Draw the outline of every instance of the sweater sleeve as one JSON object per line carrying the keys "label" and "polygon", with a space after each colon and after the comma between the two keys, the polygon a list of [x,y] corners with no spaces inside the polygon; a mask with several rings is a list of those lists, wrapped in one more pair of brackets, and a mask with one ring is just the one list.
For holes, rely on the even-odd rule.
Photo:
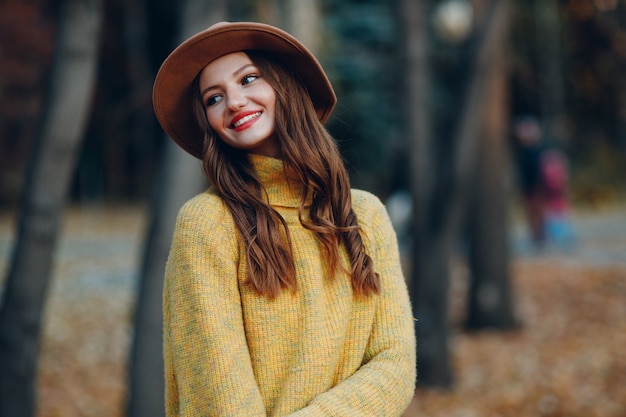
{"label": "sweater sleeve", "polygon": [[364,415],[398,417],[404,412],[414,394],[416,374],[416,346],[413,317],[407,289],[401,268],[396,236],[384,206],[376,198],[375,213],[371,226],[364,231],[369,250],[382,281],[382,292],[378,297],[373,326],[363,364],[357,372],[330,390],[317,396],[308,406],[292,414],[291,417],[349,416]]}
{"label": "sweater sleeve", "polygon": [[221,204],[208,205],[205,195],[188,202],[179,213],[165,274],[164,291],[164,346],[166,413],[168,417],[179,416],[266,416],[266,411],[254,375],[245,335],[237,276],[238,250],[232,223],[227,221],[227,214]]}

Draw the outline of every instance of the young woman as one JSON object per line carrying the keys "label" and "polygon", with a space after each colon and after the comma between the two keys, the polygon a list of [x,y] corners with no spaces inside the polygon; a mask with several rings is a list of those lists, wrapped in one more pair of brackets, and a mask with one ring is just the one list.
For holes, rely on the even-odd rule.
{"label": "young woman", "polygon": [[331,84],[315,57],[295,38],[274,26],[243,22],[217,24],[183,42],[164,62],[153,86],[155,112],[165,132],[184,149],[201,160],[211,185],[207,191],[191,199],[180,210],[165,275],[164,292],[164,349],[167,416],[400,416],[413,396],[415,377],[415,349],[414,320],[400,266],[396,238],[384,207],[376,197],[364,191],[351,190],[345,168],[334,141],[323,125],[337,102]]}

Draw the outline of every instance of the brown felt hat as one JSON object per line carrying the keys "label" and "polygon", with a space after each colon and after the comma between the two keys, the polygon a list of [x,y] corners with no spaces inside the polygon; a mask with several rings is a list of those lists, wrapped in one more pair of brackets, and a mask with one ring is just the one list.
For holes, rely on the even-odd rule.
{"label": "brown felt hat", "polygon": [[189,38],[176,48],[164,61],[156,77],[153,89],[153,103],[156,115],[163,129],[183,149],[198,158],[202,159],[203,134],[193,115],[192,104],[192,85],[195,78],[204,67],[213,60],[230,53],[248,50],[257,50],[269,52],[297,73],[307,90],[318,115],[322,123],[328,119],[336,103],[336,97],[329,80],[319,62],[309,50],[295,38],[281,29],[266,24],[251,22],[220,22]]}

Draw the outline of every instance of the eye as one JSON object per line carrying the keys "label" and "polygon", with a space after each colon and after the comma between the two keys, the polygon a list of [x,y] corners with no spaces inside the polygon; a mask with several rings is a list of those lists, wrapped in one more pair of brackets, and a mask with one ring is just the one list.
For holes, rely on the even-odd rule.
{"label": "eye", "polygon": [[208,98],[206,101],[205,106],[208,107],[213,105],[222,100],[223,97],[220,95],[213,95],[209,97]]}
{"label": "eye", "polygon": [[243,77],[241,82],[243,86],[244,85],[249,84],[258,78],[259,78],[259,76],[254,74],[250,74]]}

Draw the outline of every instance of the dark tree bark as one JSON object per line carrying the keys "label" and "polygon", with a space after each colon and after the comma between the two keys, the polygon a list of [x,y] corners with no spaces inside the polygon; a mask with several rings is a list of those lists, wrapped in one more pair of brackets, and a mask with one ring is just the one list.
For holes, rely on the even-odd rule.
{"label": "dark tree bark", "polygon": [[87,120],[94,83],[103,7],[99,0],[69,0],[60,3],[57,48],[50,78],[50,87],[38,139],[28,170],[18,222],[17,237],[0,312],[0,417],[29,417],[35,414],[35,385],[41,318],[49,282],[62,212],[74,167],[77,151]]}
{"label": "dark tree bark", "polygon": [[536,48],[539,56],[539,86],[542,91],[540,105],[545,137],[548,142],[557,141],[563,133],[557,132],[562,129],[566,112],[563,69],[563,60],[561,32],[563,27],[559,14],[559,0],[534,0],[534,6],[537,28],[535,35]]}
{"label": "dark tree bark", "polygon": [[510,4],[510,0],[491,0],[485,3],[485,12],[477,31],[475,46],[468,66],[471,76],[468,81],[461,113],[459,119],[455,142],[453,174],[450,190],[451,200],[448,218],[444,224],[449,224],[457,232],[467,208],[467,202],[479,149],[480,137],[484,131],[484,126],[487,115],[488,92],[491,80],[496,72],[499,56],[502,52],[500,45],[506,39]]}
{"label": "dark tree bark", "polygon": [[163,275],[174,228],[176,216],[181,205],[192,196],[201,190],[203,184],[200,163],[168,139],[165,148],[165,158],[158,189],[151,208],[151,216],[143,259],[138,301],[135,312],[135,331],[131,353],[129,412],[129,417],[153,417],[164,416],[164,377],[162,341],[162,305]]}
{"label": "dark tree bark", "polygon": [[[486,91],[484,125],[479,143],[477,162],[475,171],[471,205],[468,216],[470,250],[469,255],[470,285],[466,326],[469,330],[477,330],[486,328],[505,329],[514,328],[517,324],[513,312],[512,291],[510,282],[508,232],[508,206],[510,199],[511,185],[507,135],[509,120],[508,96],[507,27],[510,25],[500,24],[501,32],[497,37],[498,43],[494,48],[492,64],[488,70],[490,75]],[[509,16],[504,14],[498,17],[504,21],[509,21]]]}
{"label": "dark tree bark", "polygon": [[412,251],[411,296],[417,321],[415,326],[418,343],[417,378],[419,385],[447,386],[451,384],[452,376],[449,351],[447,296],[449,284],[447,265],[449,254],[449,242],[439,223],[433,221],[433,190],[437,163],[434,158],[430,108],[428,98],[431,81],[428,51],[428,0],[402,0],[400,14],[404,19],[404,31],[406,46],[408,129],[410,156],[411,192],[414,204]]}
{"label": "dark tree bark", "polygon": [[[135,331],[130,360],[130,390],[128,407],[130,417],[156,417],[165,415],[164,404],[164,375],[162,341],[162,305],[163,275],[178,211],[184,202],[202,189],[205,184],[200,161],[187,154],[167,137],[161,174],[157,184],[158,188],[151,205],[150,222],[145,244],[138,299],[135,314]],[[187,0],[181,4],[181,35],[177,41],[181,41],[216,22],[227,18],[226,1],[205,2],[198,0]]]}
{"label": "dark tree bark", "polygon": [[[156,121],[153,114],[151,98],[154,75],[151,66],[151,60],[149,44],[149,18],[146,7],[154,7],[154,3],[147,0],[125,0],[123,4],[123,45],[118,47],[126,52],[126,72],[129,84],[129,93],[124,106],[124,113],[131,113],[128,117],[130,123],[127,140],[125,146],[131,157],[128,162],[129,168],[124,182],[133,182],[125,187],[134,193],[140,190],[143,196],[153,183],[156,169],[154,162],[157,158],[159,149],[156,145],[160,136],[156,135]],[[170,22],[160,22],[160,36],[164,36],[163,25],[175,26]],[[172,15],[168,14],[167,18],[172,20]],[[108,135],[116,135],[111,130]],[[120,154],[116,154],[114,158],[119,158]],[[120,24],[115,21],[109,24]]]}
{"label": "dark tree bark", "polygon": [[[403,0],[401,12],[404,17],[405,38],[407,43],[407,94],[410,146],[411,188],[414,204],[414,218],[411,287],[412,298],[416,319],[416,331],[418,339],[418,384],[431,387],[451,387],[453,379],[450,358],[448,311],[449,265],[452,248],[459,235],[461,223],[466,214],[469,190],[478,150],[479,136],[482,132],[486,111],[485,94],[491,78],[494,59],[499,51],[498,47],[499,37],[503,36],[509,0],[492,1],[487,4],[485,18],[480,22],[470,55],[468,70],[470,75],[463,96],[463,102],[452,141],[453,146],[441,161],[435,157],[428,102],[430,79],[428,65],[428,1]],[[435,187],[445,186],[446,192],[434,194]],[[448,179],[443,186],[438,174]]]}

